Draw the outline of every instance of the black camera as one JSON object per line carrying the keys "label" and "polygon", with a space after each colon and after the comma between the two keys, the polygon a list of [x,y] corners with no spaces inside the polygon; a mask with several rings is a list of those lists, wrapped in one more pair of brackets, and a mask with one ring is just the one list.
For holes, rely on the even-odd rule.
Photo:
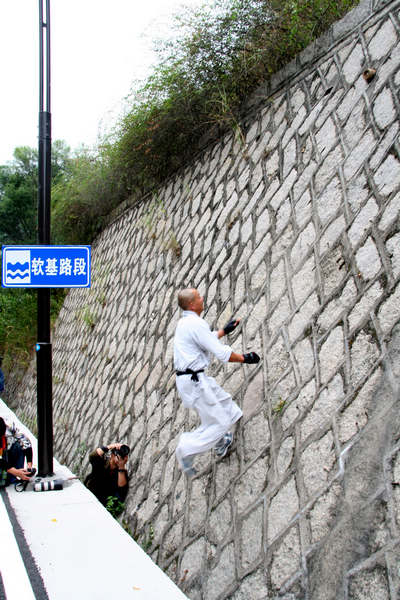
{"label": "black camera", "polygon": [[124,458],[129,455],[130,449],[127,445],[123,444],[119,447],[121,448],[116,448],[112,449],[112,453],[116,455],[122,457],[120,458]]}

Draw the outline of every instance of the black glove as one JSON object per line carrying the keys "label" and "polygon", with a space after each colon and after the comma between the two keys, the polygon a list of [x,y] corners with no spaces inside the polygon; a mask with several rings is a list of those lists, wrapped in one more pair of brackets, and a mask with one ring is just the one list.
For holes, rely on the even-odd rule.
{"label": "black glove", "polygon": [[227,323],[223,328],[224,334],[226,335],[232,332],[236,328],[240,321],[238,320],[233,319]]}
{"label": "black glove", "polygon": [[254,352],[249,352],[251,353],[244,354],[244,363],[251,364],[255,364],[259,362],[261,360],[260,359],[259,355]]}

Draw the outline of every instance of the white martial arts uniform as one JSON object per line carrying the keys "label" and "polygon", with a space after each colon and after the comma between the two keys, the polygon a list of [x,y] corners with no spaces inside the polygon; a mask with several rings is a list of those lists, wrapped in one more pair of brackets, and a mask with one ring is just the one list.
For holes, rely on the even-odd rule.
{"label": "white martial arts uniform", "polygon": [[[185,407],[195,409],[201,420],[201,425],[193,431],[182,433],[176,451],[177,458],[181,468],[185,468],[190,464],[190,460],[183,461],[194,455],[212,449],[216,444],[238,419],[242,416],[242,412],[230,395],[221,388],[212,377],[208,376],[204,373],[198,373],[198,382],[192,380],[190,374],[177,376],[176,382],[179,395]],[[177,326],[174,339],[174,366],[176,371],[185,371],[189,369],[196,371],[207,368],[210,362],[210,352],[223,362],[228,362],[232,349],[228,346],[221,343],[217,336],[217,332],[211,332],[207,323],[193,311],[183,311],[183,315]]]}

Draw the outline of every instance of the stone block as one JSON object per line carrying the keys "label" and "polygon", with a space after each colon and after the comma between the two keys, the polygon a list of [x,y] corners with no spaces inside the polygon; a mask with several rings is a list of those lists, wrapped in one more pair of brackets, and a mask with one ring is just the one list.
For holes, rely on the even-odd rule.
{"label": "stone block", "polygon": [[336,220],[331,223],[325,230],[320,240],[320,253],[323,254],[327,251],[330,251],[334,246],[342,234],[346,227],[346,223],[343,216],[339,216]]}
{"label": "stone block", "polygon": [[330,295],[339,285],[343,280],[346,274],[345,270],[342,266],[343,260],[341,248],[337,247],[325,256],[320,262],[320,268],[324,293],[325,297]]}
{"label": "stone block", "polygon": [[381,369],[377,369],[362,388],[349,405],[341,414],[338,419],[339,431],[339,441],[344,444],[360,431],[368,421],[369,406],[374,404],[373,398],[375,389],[382,375]]}
{"label": "stone block", "polygon": [[354,47],[342,67],[344,76],[348,84],[352,84],[356,78],[360,75],[363,62],[364,62],[364,54],[362,45],[359,43],[354,46]]}
{"label": "stone block", "polygon": [[173,479],[175,465],[176,463],[175,453],[172,453],[168,460],[164,471],[164,475],[162,480],[160,492],[162,498],[167,494],[171,487]]}
{"label": "stone block", "polygon": [[178,519],[183,511],[186,505],[187,499],[188,488],[185,477],[181,477],[178,481],[176,486],[171,495],[171,503],[173,520]]}
{"label": "stone block", "polygon": [[279,187],[278,191],[275,194],[276,186],[275,186],[269,190],[266,199],[268,198],[272,207],[277,210],[282,203],[289,197],[289,192],[297,178],[297,171],[293,168]]}
{"label": "stone block", "polygon": [[221,554],[218,564],[211,570],[206,578],[205,589],[207,600],[217,600],[228,586],[232,584],[235,576],[235,560],[233,544],[230,544],[224,548]]}
{"label": "stone block", "polygon": [[267,361],[267,365],[268,381],[271,384],[279,380],[284,373],[286,372],[290,365],[290,358],[281,338],[279,337],[277,341],[268,351],[266,357]]}
{"label": "stone block", "polygon": [[395,121],[386,132],[384,136],[377,147],[369,162],[370,169],[374,172],[381,163],[385,156],[390,152],[393,145],[398,136],[399,129],[399,125],[397,121]]}
{"label": "stone block", "polygon": [[367,317],[382,295],[383,294],[383,290],[378,280],[373,286],[366,291],[364,295],[360,300],[354,307],[354,308],[350,313],[348,317],[350,329],[351,331],[361,324],[363,320]]}
{"label": "stone block", "polygon": [[394,324],[400,319],[400,284],[398,284],[391,295],[387,299],[386,301],[382,303],[381,307],[379,308],[378,315],[380,326],[385,333],[389,333]]}
{"label": "stone block", "polygon": [[271,401],[272,409],[275,415],[280,414],[282,403],[286,403],[287,399],[289,398],[296,387],[296,379],[293,370],[290,370],[290,372],[285,374],[273,387],[271,385]]}
{"label": "stone block", "polygon": [[[260,458],[245,471],[240,476],[236,481],[234,493],[234,502],[237,509],[238,513],[242,513],[246,511],[250,505],[260,499],[260,497],[266,486],[266,478],[268,467],[268,458]],[[225,490],[227,483],[225,480]]]}
{"label": "stone block", "polygon": [[294,209],[296,221],[297,225],[299,229],[303,227],[308,221],[311,217],[312,211],[311,197],[310,193],[307,189],[300,197],[296,204]]}
{"label": "stone block", "polygon": [[221,497],[225,495],[227,490],[233,482],[237,478],[239,471],[239,465],[238,460],[233,451],[229,456],[229,457],[217,463],[215,471],[215,495],[217,500],[221,500]]}
{"label": "stone block", "polygon": [[371,598],[378,600],[390,600],[391,596],[385,571],[382,567],[378,566],[369,570],[363,570],[358,572],[350,578],[349,585],[349,596],[354,600],[371,600]]}
{"label": "stone block", "polygon": [[354,341],[351,347],[351,378],[352,384],[355,388],[357,384],[360,381],[370,373],[379,356],[379,350],[372,337],[363,331],[361,331]]}
{"label": "stone block", "polygon": [[290,199],[286,197],[286,199],[280,206],[276,214],[276,225],[275,232],[276,230],[276,235],[280,235],[287,225],[291,217],[291,206]]}
{"label": "stone block", "polygon": [[296,270],[305,257],[312,252],[313,245],[315,238],[315,230],[314,225],[311,221],[306,228],[300,233],[297,240],[292,249],[291,254],[291,263],[294,270]]}
{"label": "stone block", "polygon": [[341,148],[339,144],[325,157],[325,159],[319,167],[315,174],[315,190],[316,194],[320,194],[325,188],[328,183],[336,173],[339,165],[343,162],[343,153]]}
{"label": "stone block", "polygon": [[[400,485],[395,485],[393,491],[394,509],[397,527],[400,527]],[[398,451],[393,458],[392,463],[393,472],[392,479],[392,483],[400,484],[400,452]]]}
{"label": "stone block", "polygon": [[318,166],[316,162],[312,161],[307,166],[301,173],[297,180],[293,186],[293,197],[295,202],[299,201],[298,200],[309,187],[313,176],[318,170]]}
{"label": "stone block", "polygon": [[378,188],[379,193],[385,196],[390,194],[400,186],[400,163],[395,157],[389,154],[388,156],[382,164],[377,170],[374,176],[375,182]]}
{"label": "stone block", "polygon": [[375,139],[371,130],[364,132],[364,133],[359,142],[350,153],[347,157],[343,165],[343,170],[346,180],[350,180],[357,172],[374,150],[375,146]]}
{"label": "stone block", "polygon": [[263,531],[263,520],[264,504],[262,503],[252,510],[243,520],[241,524],[240,537],[241,561],[242,568],[246,569],[247,568],[258,560],[262,551]]}
{"label": "stone block", "polygon": [[393,275],[396,278],[400,273],[400,233],[397,234],[390,238],[386,243],[386,247],[391,260]]}
{"label": "stone block", "polygon": [[331,117],[328,117],[322,125],[317,133],[315,137],[318,150],[322,158],[323,157],[330,152],[329,151],[333,148],[337,141],[338,135],[334,122]]}
{"label": "stone block", "polygon": [[[256,269],[252,273],[250,278],[250,282],[251,292],[255,295],[260,289],[260,288],[264,287],[267,280],[267,271],[266,266],[264,261],[259,263]],[[271,237],[269,233],[265,240],[267,244],[271,244]]]}
{"label": "stone block", "polygon": [[366,204],[360,211],[356,217],[348,232],[349,239],[353,247],[357,244],[367,230],[370,229],[379,211],[379,208],[375,201],[371,198]]}
{"label": "stone block", "polygon": [[246,330],[248,339],[251,339],[254,335],[262,326],[266,319],[267,313],[267,307],[265,297],[263,294],[259,299],[252,309],[248,313],[246,320]]}
{"label": "stone block", "polygon": [[231,596],[231,600],[249,600],[250,598],[254,598],[254,600],[268,600],[269,597],[268,592],[268,588],[265,576],[261,569],[244,578],[240,583],[238,590]]}
{"label": "stone block", "polygon": [[301,458],[301,462],[305,486],[309,496],[310,497],[323,489],[327,482],[329,475],[336,460],[334,449],[334,439],[330,430],[322,438],[310,444],[304,451]]}
{"label": "stone block", "polygon": [[344,359],[344,344],[343,331],[342,327],[338,326],[331,332],[325,342],[322,344],[319,355],[319,363],[321,383],[326,383],[330,378],[340,367]]}
{"label": "stone block", "polygon": [[180,568],[180,576],[186,580],[196,576],[203,572],[205,559],[205,548],[206,546],[204,537],[202,537],[185,548],[183,552]]}
{"label": "stone block", "polygon": [[296,340],[300,336],[301,336],[306,328],[310,327],[313,315],[317,312],[319,305],[317,294],[313,293],[307,300],[298,310],[293,317],[291,321],[288,326],[288,330],[290,339],[292,341]]}
{"label": "stone block", "polygon": [[389,17],[378,30],[369,42],[368,46],[368,50],[373,61],[379,60],[381,58],[386,55],[397,42],[397,34],[393,24]]}
{"label": "stone block", "polygon": [[231,508],[229,500],[225,499],[210,513],[207,528],[207,536],[214,544],[219,545],[221,544],[233,525]]}
{"label": "stone block", "polygon": [[312,380],[301,389],[298,395],[285,409],[282,416],[282,424],[283,430],[286,430],[296,419],[301,417],[309,405],[310,407],[314,401],[316,388],[315,384],[315,380]]}
{"label": "stone block", "polygon": [[287,484],[281,488],[271,501],[268,513],[268,529],[267,533],[268,545],[287,528],[290,522],[295,516],[299,508],[299,500],[294,477],[293,479],[292,477]]}
{"label": "stone block", "polygon": [[274,552],[270,571],[272,584],[276,590],[279,590],[281,586],[301,568],[300,540],[297,526],[294,526],[285,537],[279,546],[276,552]]}
{"label": "stone block", "polygon": [[297,157],[296,145],[296,141],[294,137],[293,137],[286,146],[283,151],[283,177],[286,177],[296,163]]}
{"label": "stone block", "polygon": [[183,535],[183,518],[178,521],[173,523],[172,525],[165,535],[163,540],[163,544],[161,550],[161,555],[164,560],[168,558],[173,555],[176,551],[182,547]]}
{"label": "stone block", "polygon": [[316,432],[330,421],[340,405],[340,404],[344,397],[343,384],[341,376],[337,374],[331,381],[327,387],[321,391],[319,395],[315,400],[311,410],[301,425],[301,439],[303,441],[310,435]]}
{"label": "stone block", "polygon": [[296,344],[293,350],[299,372],[300,378],[303,380],[307,380],[312,371],[314,366],[314,354],[311,340],[307,338]]}
{"label": "stone block", "polygon": [[277,332],[282,325],[288,318],[290,314],[290,308],[289,301],[286,295],[282,298],[281,298],[277,307],[270,317],[268,321],[268,328],[271,333],[272,338]]}
{"label": "stone block", "polygon": [[240,239],[242,244],[246,245],[249,241],[250,237],[252,236],[253,230],[253,224],[251,216],[242,224],[242,225],[240,229]]}
{"label": "stone block", "polygon": [[385,87],[379,94],[376,98],[373,104],[373,113],[377,124],[379,128],[383,130],[396,118],[396,111],[393,99],[390,89],[391,88]]}
{"label": "stone block", "polygon": [[308,259],[300,270],[292,277],[291,282],[293,294],[297,308],[313,292],[316,283],[315,276],[315,260],[313,255],[312,257]]}
{"label": "stone block", "polygon": [[311,543],[318,543],[323,537],[329,533],[332,522],[336,512],[336,505],[341,492],[340,484],[334,484],[324,494],[320,496],[309,513],[310,517],[311,535]]}
{"label": "stone block", "polygon": [[[264,163],[265,167],[265,172],[267,176],[271,177],[276,175],[279,171],[279,153],[276,149],[276,151],[272,153],[265,157]],[[289,161],[289,156],[288,159]]]}
{"label": "stone block", "polygon": [[281,296],[286,287],[286,276],[285,263],[282,259],[273,270],[272,269],[270,280],[269,290],[270,300],[273,305],[277,299]]}
{"label": "stone block", "polygon": [[321,223],[324,225],[332,219],[341,205],[343,204],[343,193],[341,187],[340,181],[338,177],[334,177],[332,180],[323,191],[316,199],[316,205]]}
{"label": "stone block", "polygon": [[[251,383],[246,386],[243,398],[242,407],[244,418],[246,422],[266,403],[266,389],[264,385],[264,376],[263,371],[260,370],[252,380]],[[223,389],[228,389],[225,385]]]}
{"label": "stone block", "polygon": [[294,438],[290,436],[283,441],[280,447],[276,463],[278,475],[282,476],[291,465],[294,454],[295,443]]}
{"label": "stone block", "polygon": [[369,280],[378,274],[382,266],[379,254],[373,239],[369,237],[363,246],[356,252],[356,263],[361,275],[365,280]]}
{"label": "stone block", "polygon": [[357,291],[352,278],[346,284],[341,295],[337,298],[334,298],[325,308],[318,318],[318,325],[325,331],[329,330],[335,321],[343,314],[349,310],[351,306],[353,306],[357,295]]}

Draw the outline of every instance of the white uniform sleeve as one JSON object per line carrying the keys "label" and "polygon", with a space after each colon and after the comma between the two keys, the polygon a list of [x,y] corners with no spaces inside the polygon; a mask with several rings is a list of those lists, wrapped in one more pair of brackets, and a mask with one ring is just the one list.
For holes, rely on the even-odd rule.
{"label": "white uniform sleeve", "polygon": [[230,346],[222,344],[213,331],[212,333],[207,323],[200,319],[193,333],[193,337],[197,343],[203,350],[211,353],[222,362],[228,362],[231,354],[233,351]]}

